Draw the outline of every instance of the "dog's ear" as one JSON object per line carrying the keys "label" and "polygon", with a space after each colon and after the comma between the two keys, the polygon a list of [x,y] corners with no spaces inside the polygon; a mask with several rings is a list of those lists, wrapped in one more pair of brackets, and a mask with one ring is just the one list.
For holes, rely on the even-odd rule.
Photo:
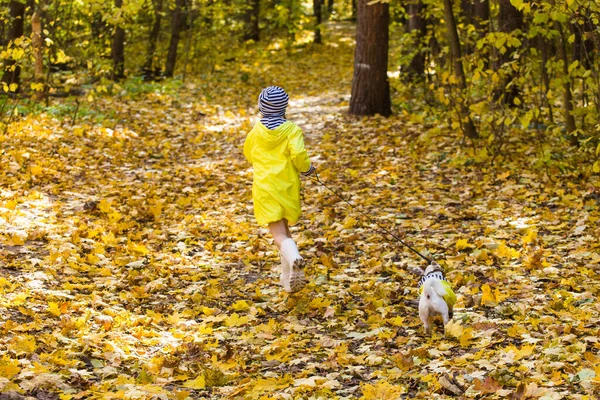
{"label": "dog's ear", "polygon": [[425,271],[425,269],[421,267],[416,267],[411,265],[411,266],[407,267],[409,268],[407,269],[416,275],[420,276],[424,275]]}
{"label": "dog's ear", "polygon": [[431,267],[431,270],[434,271],[438,271],[443,272],[443,269],[440,265],[440,264],[435,261],[431,261],[431,262],[428,268]]}

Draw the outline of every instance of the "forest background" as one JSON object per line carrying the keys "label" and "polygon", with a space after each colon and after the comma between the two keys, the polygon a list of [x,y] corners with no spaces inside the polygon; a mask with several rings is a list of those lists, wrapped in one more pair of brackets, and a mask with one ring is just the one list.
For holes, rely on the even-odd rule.
{"label": "forest background", "polygon": [[[0,390],[2,398],[350,398],[383,399],[460,396],[476,398],[598,398],[600,377],[598,288],[600,172],[600,4],[589,0],[398,1],[198,0],[50,0],[2,1],[0,16],[3,67],[0,100],[0,324]],[[251,172],[239,149],[257,116],[256,99],[261,88],[278,83],[292,95],[288,117],[303,128],[310,153],[324,181],[351,202],[353,209],[314,180],[305,180],[303,218],[293,232],[308,258],[309,288],[290,297],[277,287],[277,254],[264,231],[254,224],[250,199]],[[362,216],[363,212],[441,263],[459,297],[454,322],[431,337],[424,336],[416,311],[419,260]]]}

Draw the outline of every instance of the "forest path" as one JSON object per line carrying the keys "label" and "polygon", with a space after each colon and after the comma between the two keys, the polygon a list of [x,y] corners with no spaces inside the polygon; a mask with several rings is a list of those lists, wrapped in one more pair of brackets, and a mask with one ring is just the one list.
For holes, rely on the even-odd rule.
{"label": "forest path", "polygon": [[[79,122],[71,127],[69,117],[54,118],[50,112],[17,120],[0,137],[3,182],[0,203],[0,277],[2,329],[0,391],[16,390],[37,397],[69,392],[96,399],[108,393],[125,398],[332,398],[365,399],[429,398],[458,390],[468,396],[500,397],[525,392],[534,397],[559,398],[593,393],[598,378],[599,262],[598,194],[587,184],[554,180],[532,170],[524,156],[495,167],[466,158],[456,139],[442,124],[437,134],[422,128],[422,117],[397,108],[394,118],[356,118],[345,114],[352,75],[352,40],[350,24],[337,24],[326,30],[325,45],[265,49],[248,47],[235,60],[187,83],[125,84],[82,108]],[[445,338],[438,326],[433,338],[423,336],[415,305],[418,277],[408,271],[424,263],[401,246],[380,234],[372,224],[312,180],[303,180],[303,217],[292,231],[307,259],[308,289],[290,296],[278,287],[278,255],[266,230],[256,226],[251,207],[251,171],[241,152],[243,140],[257,117],[256,98],[262,86],[279,83],[292,95],[289,117],[304,129],[308,148],[323,181],[384,226],[442,262],[458,296],[454,322]]]}

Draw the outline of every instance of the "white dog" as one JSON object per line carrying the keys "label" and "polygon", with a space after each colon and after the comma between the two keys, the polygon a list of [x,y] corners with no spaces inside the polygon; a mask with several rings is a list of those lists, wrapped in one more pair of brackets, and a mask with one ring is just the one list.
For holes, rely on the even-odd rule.
{"label": "white dog", "polygon": [[445,326],[453,315],[453,307],[456,302],[456,296],[449,284],[444,277],[441,266],[437,263],[434,260],[425,270],[419,284],[420,291],[419,310],[419,316],[424,325],[426,333],[431,333],[431,327],[429,323],[429,318],[435,314],[441,314]]}

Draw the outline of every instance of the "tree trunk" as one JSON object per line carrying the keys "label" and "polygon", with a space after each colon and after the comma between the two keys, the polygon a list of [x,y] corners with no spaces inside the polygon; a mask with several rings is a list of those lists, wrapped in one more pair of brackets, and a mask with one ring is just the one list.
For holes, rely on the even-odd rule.
{"label": "tree trunk", "polygon": [[[516,30],[523,28],[523,14],[511,4],[510,0],[499,0],[498,29],[501,32],[510,33]],[[502,87],[495,89],[494,98],[498,99],[503,95],[503,103],[509,105],[513,105],[515,98],[519,97],[520,93],[519,86],[513,85],[507,89],[507,86],[514,80],[514,72],[511,68],[510,72],[502,82]],[[499,55],[494,70],[498,71],[504,64],[513,60],[510,46],[505,53]]]}
{"label": "tree trunk", "polygon": [[[114,32],[112,44],[112,57],[113,63],[112,80],[118,81],[124,78],[124,71],[125,59],[124,52],[125,32],[121,25],[123,23],[120,21],[122,18],[119,14],[119,21],[114,28]],[[115,0],[114,4],[116,9],[121,9],[124,0]]]}
{"label": "tree trunk", "polygon": [[167,58],[165,73],[166,77],[173,77],[174,73],[177,56],[177,52],[181,31],[185,22],[184,8],[186,4],[186,0],[176,0],[175,8],[172,15],[172,27],[171,36]]}
{"label": "tree trunk", "polygon": [[544,92],[544,99],[547,103],[550,122],[553,124],[554,122],[552,107],[551,103],[548,99],[548,94],[551,88],[550,85],[550,78],[548,72],[547,66],[548,58],[548,51],[547,47],[546,38],[540,35],[538,40],[541,49],[542,61],[541,70],[542,80],[544,84],[545,91]]}
{"label": "tree trunk", "polygon": [[314,12],[316,19],[316,25],[315,30],[314,43],[321,44],[322,42],[321,30],[322,18],[322,0],[313,0],[313,6]]}
{"label": "tree trunk", "polygon": [[[9,13],[11,22],[9,30],[8,30],[7,45],[11,46],[11,41],[13,46],[15,40],[23,36],[24,28],[24,24],[25,4],[15,0],[9,2]],[[5,60],[4,65],[4,72],[2,80],[9,85],[13,83],[20,84],[20,75],[21,69],[17,61],[10,58]]]}
{"label": "tree trunk", "polygon": [[334,0],[327,0],[327,15],[329,16],[333,13],[334,5]]}
{"label": "tree trunk", "polygon": [[246,42],[248,40],[259,41],[260,37],[259,23],[260,5],[260,0],[250,0],[250,4],[246,10],[244,17],[245,26],[245,30],[243,38]]}
{"label": "tree trunk", "polygon": [[465,75],[462,60],[462,53],[457,29],[452,8],[452,0],[444,0],[444,13],[453,62],[454,72],[457,79],[461,97],[464,96],[465,100],[460,100],[459,105],[459,111],[462,127],[466,136],[470,138],[475,138],[479,136],[471,118],[467,100],[468,95]]}
{"label": "tree trunk", "polygon": [[[31,20],[32,30],[32,47],[34,59],[34,76],[35,82],[43,84],[44,80],[43,61],[43,49],[42,28],[40,12],[36,10],[33,15]],[[42,88],[37,89],[34,96],[35,100],[39,101],[43,99],[44,95],[43,85]]]}
{"label": "tree trunk", "polygon": [[413,0],[407,5],[408,21],[408,32],[414,35],[413,46],[414,55],[408,67],[408,76],[411,78],[423,79],[425,76],[425,59],[424,44],[423,42],[426,35],[426,24],[423,15],[424,4],[423,4],[422,0]]}
{"label": "tree trunk", "polygon": [[562,61],[563,83],[563,112],[565,120],[567,133],[569,134],[569,140],[572,145],[579,145],[578,140],[576,136],[571,134],[577,129],[575,119],[572,114],[573,110],[573,99],[568,68],[569,64],[566,47],[566,41],[562,26],[559,21],[554,21],[554,29],[559,32],[559,36],[557,46],[558,58]]}
{"label": "tree trunk", "polygon": [[474,7],[473,0],[461,0],[461,12],[464,19],[465,24],[473,24]]}
{"label": "tree trunk", "polygon": [[150,77],[159,75],[153,71],[154,57],[160,32],[162,13],[163,0],[153,0],[154,15],[154,19],[152,27],[150,31],[149,38],[147,53],[145,63],[142,69],[143,74]]}
{"label": "tree trunk", "polygon": [[357,115],[369,115],[380,114],[388,117],[391,113],[390,90],[387,73],[389,37],[389,22],[390,16],[388,3],[376,3],[369,5],[370,0],[358,0],[356,34],[356,44],[354,66],[354,72],[349,113]]}
{"label": "tree trunk", "polygon": [[475,0],[473,12],[473,22],[475,27],[478,31],[481,38],[489,31],[489,27],[490,9],[489,0]]}

